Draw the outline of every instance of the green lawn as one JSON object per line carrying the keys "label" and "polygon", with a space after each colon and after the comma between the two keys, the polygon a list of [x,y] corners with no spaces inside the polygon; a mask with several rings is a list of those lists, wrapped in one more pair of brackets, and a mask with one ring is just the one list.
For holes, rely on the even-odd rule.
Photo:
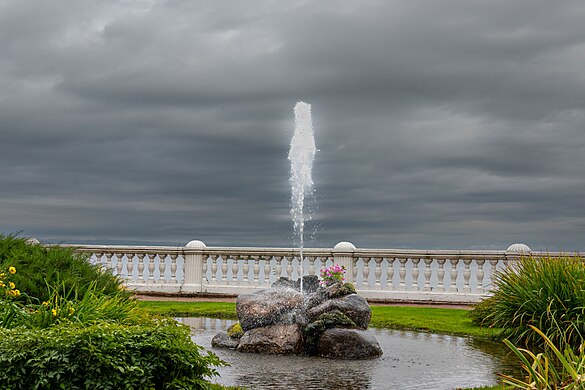
{"label": "green lawn", "polygon": [[[371,305],[372,313],[371,326],[379,328],[425,331],[434,333],[481,337],[488,337],[494,334],[494,331],[473,325],[467,315],[468,310],[462,309],[415,307],[411,306],[406,307],[396,306],[379,306]],[[139,301],[139,305],[147,309],[150,313],[176,317],[205,317],[231,319],[236,319],[235,303],[225,302],[184,302],[162,301]]]}

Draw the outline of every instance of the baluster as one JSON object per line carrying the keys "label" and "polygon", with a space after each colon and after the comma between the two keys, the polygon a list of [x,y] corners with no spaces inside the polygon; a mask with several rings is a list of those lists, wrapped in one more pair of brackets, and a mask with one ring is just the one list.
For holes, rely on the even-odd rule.
{"label": "baluster", "polygon": [[208,262],[209,258],[209,256],[203,259],[203,277],[202,284],[204,280],[208,282],[209,284],[210,280],[207,276],[207,275],[209,268]]}
{"label": "baluster", "polygon": [[275,256],[276,264],[276,273],[275,278],[278,279],[281,277],[282,277],[282,264],[283,256],[277,256],[276,258]]}
{"label": "baluster", "polygon": [[405,279],[406,273],[406,267],[405,265],[408,259],[406,258],[400,258],[399,260],[400,264],[400,268],[399,273],[400,280],[398,290],[403,291],[407,290],[406,289]]}
{"label": "baluster", "polygon": [[480,260],[476,260],[477,264],[477,271],[476,275],[477,279],[477,293],[483,293],[484,291],[483,285],[484,273],[484,265],[485,261],[486,260],[482,259]]}
{"label": "baluster", "polygon": [[102,253],[94,253],[94,255],[96,259],[96,260],[95,264],[97,265],[101,265],[102,261],[101,259],[103,255]]}
{"label": "baluster", "polygon": [[449,292],[457,292],[457,281],[458,273],[457,266],[459,262],[459,259],[450,259],[451,268],[450,271],[450,276],[451,280],[450,281]]}
{"label": "baluster", "polygon": [[111,259],[113,254],[111,253],[105,255],[106,259],[104,264],[102,266],[103,269],[107,271],[112,269]]}
{"label": "baluster", "polygon": [[465,266],[463,276],[464,274],[464,285],[463,292],[467,293],[471,292],[470,283],[469,285],[471,273],[470,266],[472,260],[468,259],[464,259],[463,262]]}
{"label": "baluster", "polygon": [[430,280],[432,273],[431,268],[431,264],[433,260],[432,258],[425,258],[424,261],[425,265],[424,276],[424,284],[423,291],[431,291]]}
{"label": "baluster", "polygon": [[126,254],[127,260],[127,270],[128,280],[133,281],[133,276],[134,262],[133,264],[134,254],[132,253],[128,253]]}
{"label": "baluster", "polygon": [[239,260],[238,256],[232,256],[232,278],[230,284],[236,285],[238,284],[237,280],[238,272],[238,265]]}
{"label": "baluster", "polygon": [[[352,259],[352,270],[353,268],[352,275],[352,282],[356,287],[357,285],[357,278],[358,268],[357,263],[359,259],[360,258],[354,257]],[[330,258],[331,262],[332,265],[334,260],[333,258]]]}
{"label": "baluster", "polygon": [[381,265],[383,258],[379,257],[375,257],[377,258],[374,258],[375,264],[375,273],[374,271],[375,276],[375,280],[374,289],[379,290],[381,290],[381,276],[382,272]]}
{"label": "baluster", "polygon": [[[121,255],[116,255],[116,272],[118,277],[122,277],[123,264],[122,257]],[[113,255],[112,253],[111,257]]]}
{"label": "baluster", "polygon": [[227,278],[228,264],[228,260],[230,256],[229,254],[226,254],[221,256],[222,265],[221,266],[221,285],[227,285],[228,283]]}
{"label": "baluster", "polygon": [[244,283],[249,284],[247,285],[251,284],[249,276],[249,256],[245,256],[247,257],[244,257],[244,262],[243,271]]}
{"label": "baluster", "polygon": [[144,277],[144,257],[145,255],[148,259],[148,255],[144,253],[139,253],[135,256],[138,256],[138,278],[137,282],[140,283],[145,283],[147,278]]}
{"label": "baluster", "polygon": [[263,258],[265,263],[264,264],[264,280],[262,281],[262,285],[266,284],[264,285],[270,286],[270,277],[272,266],[271,268],[271,263],[272,257],[270,256],[264,256]]}
{"label": "baluster", "polygon": [[363,262],[363,280],[362,289],[370,289],[370,285],[369,280],[370,269],[369,265],[370,265],[371,258],[367,257],[369,258],[362,258]]}
{"label": "baluster", "polygon": [[292,275],[293,269],[292,262],[294,257],[288,257],[287,260],[287,269],[286,267],[287,273],[287,277],[292,280]]}
{"label": "baluster", "polygon": [[152,255],[146,254],[146,258],[148,259],[148,283],[154,283],[155,260],[156,255]]}
{"label": "baluster", "polygon": [[138,274],[137,283],[145,283],[144,272],[144,258],[145,254],[143,253],[139,253],[137,254],[138,260]]}
{"label": "baluster", "polygon": [[253,277],[254,277],[253,281],[253,285],[256,287],[260,286],[259,278],[259,274],[260,268],[259,261],[260,257],[258,256],[251,256],[251,258],[253,262]]}
{"label": "baluster", "polygon": [[218,284],[217,277],[218,263],[219,255],[210,255],[211,261],[211,284],[216,285]]}
{"label": "baluster", "polygon": [[411,291],[418,291],[419,289],[418,283],[418,279],[420,271],[419,266],[420,258],[413,258],[411,259],[412,265],[412,280]]}
{"label": "baluster", "polygon": [[178,255],[176,254],[172,254],[170,255],[171,259],[171,278],[170,282],[174,284],[177,283],[176,273],[177,267],[177,261]]}
{"label": "baluster", "polygon": [[159,268],[158,266],[159,274],[158,283],[165,283],[166,281],[165,273],[166,265],[166,259],[167,255],[165,254],[158,254],[159,260]]}
{"label": "baluster", "polygon": [[489,260],[490,266],[490,289],[493,289],[493,284],[495,277],[497,273],[497,267],[499,260],[499,259],[495,258],[497,259],[491,259]]}
{"label": "baluster", "polygon": [[444,292],[445,291],[444,280],[445,273],[444,266],[446,259],[437,259],[438,266],[438,270],[437,275],[438,281],[436,291],[440,292]]}
{"label": "baluster", "polygon": [[315,275],[315,264],[316,258],[314,257],[308,257],[309,267],[309,275]]}
{"label": "baluster", "polygon": [[394,273],[394,268],[395,258],[387,258],[388,267],[387,270],[387,285],[385,289],[390,290],[394,289],[393,281]]}

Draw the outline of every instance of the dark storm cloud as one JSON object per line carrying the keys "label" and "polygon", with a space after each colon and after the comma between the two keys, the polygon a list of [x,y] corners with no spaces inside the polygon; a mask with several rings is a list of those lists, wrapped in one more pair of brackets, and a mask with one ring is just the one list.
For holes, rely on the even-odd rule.
{"label": "dark storm cloud", "polygon": [[294,129],[293,106],[299,98],[312,104],[318,151],[314,167],[315,198],[309,202],[313,210],[311,246],[331,246],[344,239],[365,247],[464,248],[504,248],[518,240],[538,249],[583,250],[581,236],[585,226],[583,170],[585,163],[585,54],[585,8],[580,1],[444,1],[440,2],[345,1],[332,4],[309,2],[166,2],[152,0],[90,3],[5,1],[0,6],[0,232],[21,231],[50,242],[163,243],[181,245],[198,238],[210,245],[293,245],[289,211],[287,148]]}

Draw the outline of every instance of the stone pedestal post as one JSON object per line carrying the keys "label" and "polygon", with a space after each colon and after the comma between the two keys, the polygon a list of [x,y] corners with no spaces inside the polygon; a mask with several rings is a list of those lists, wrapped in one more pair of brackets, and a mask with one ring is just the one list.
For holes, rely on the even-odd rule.
{"label": "stone pedestal post", "polygon": [[355,278],[354,267],[353,254],[356,247],[352,243],[348,242],[340,242],[336,244],[332,251],[334,259],[334,263],[345,267],[346,271],[345,279],[346,283],[351,283],[355,285]]}
{"label": "stone pedestal post", "polygon": [[184,261],[184,280],[181,289],[181,293],[198,293],[203,291],[203,273],[205,257],[203,253],[207,246],[202,241],[196,240],[192,240],[186,246],[186,253]]}

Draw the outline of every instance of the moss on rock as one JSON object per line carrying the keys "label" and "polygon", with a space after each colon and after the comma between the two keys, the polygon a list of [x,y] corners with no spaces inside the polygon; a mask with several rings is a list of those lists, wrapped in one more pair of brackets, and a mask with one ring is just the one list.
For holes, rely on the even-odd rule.
{"label": "moss on rock", "polygon": [[314,355],[315,354],[318,342],[321,335],[325,330],[333,328],[357,328],[357,324],[339,310],[334,310],[321,314],[316,320],[305,327],[304,331],[306,351],[305,352],[310,355]]}
{"label": "moss on rock", "polygon": [[242,337],[244,334],[244,332],[239,322],[237,322],[230,326],[227,330],[227,334],[230,338],[234,339],[238,339]]}

